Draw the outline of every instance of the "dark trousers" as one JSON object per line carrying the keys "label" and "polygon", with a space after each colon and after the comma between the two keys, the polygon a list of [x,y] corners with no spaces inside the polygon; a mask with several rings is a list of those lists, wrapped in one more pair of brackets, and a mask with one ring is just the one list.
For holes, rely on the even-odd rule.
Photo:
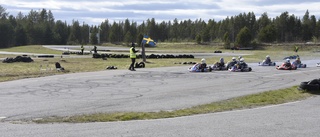
{"label": "dark trousers", "polygon": [[135,58],[131,58],[131,62],[132,62],[129,68],[129,70],[134,70],[135,60]]}

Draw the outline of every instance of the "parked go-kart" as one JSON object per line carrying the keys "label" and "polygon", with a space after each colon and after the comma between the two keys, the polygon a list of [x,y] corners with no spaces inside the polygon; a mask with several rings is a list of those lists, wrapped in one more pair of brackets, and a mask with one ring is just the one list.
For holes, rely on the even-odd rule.
{"label": "parked go-kart", "polygon": [[260,67],[261,66],[276,66],[276,63],[274,62],[269,62],[267,63],[264,59],[263,61],[258,63]]}
{"label": "parked go-kart", "polygon": [[291,64],[297,68],[306,68],[307,65],[305,64],[295,62],[291,62],[293,63]]}
{"label": "parked go-kart", "polygon": [[211,72],[211,68],[206,67],[202,68],[201,66],[202,65],[198,63],[189,68],[188,69],[189,72]]}

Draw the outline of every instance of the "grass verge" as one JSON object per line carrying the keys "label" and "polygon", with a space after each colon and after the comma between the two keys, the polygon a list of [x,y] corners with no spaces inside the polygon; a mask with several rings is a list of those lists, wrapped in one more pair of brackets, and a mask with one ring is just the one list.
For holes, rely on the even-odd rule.
{"label": "grass verge", "polygon": [[[131,62],[131,60],[127,58],[122,58],[118,59],[114,58],[110,58],[106,60],[96,59],[89,57],[85,58],[62,58],[64,59],[56,58],[34,58],[34,61],[30,63],[17,62],[15,63],[1,63],[0,68],[0,82],[28,78],[40,77],[54,75],[69,73],[87,72],[100,71],[115,71],[113,70],[106,70],[106,66],[115,66],[119,69],[128,69]],[[146,68],[164,67],[175,66],[182,66],[182,64],[173,64],[176,62],[199,62],[199,59],[149,59],[146,61],[151,62],[146,64]],[[59,62],[66,70],[65,72],[59,72],[55,70],[55,62]],[[186,68],[193,65],[186,65],[185,64]],[[137,61],[138,62],[142,61],[139,58]],[[41,69],[48,69],[49,69],[44,71]]]}
{"label": "grass verge", "polygon": [[216,102],[211,103],[178,110],[170,111],[148,112],[126,112],[104,113],[98,113],[94,114],[80,115],[64,117],[52,117],[35,120],[32,122],[41,123],[53,123],[57,122],[58,123],[62,122],[73,123],[99,122],[125,121],[134,120],[160,119],[163,118],[170,118],[200,114],[204,114],[211,113],[235,110],[252,108],[269,105],[280,104],[304,99],[308,97],[312,96],[312,94],[297,89],[297,86],[294,87],[283,89],[264,92],[245,96],[233,98],[232,99]]}
{"label": "grass verge", "polygon": [[27,46],[22,46],[7,48],[0,49],[0,51],[14,52],[29,53],[46,54],[61,54],[62,52],[63,51],[54,50],[47,48],[44,47],[39,45],[29,45]]}

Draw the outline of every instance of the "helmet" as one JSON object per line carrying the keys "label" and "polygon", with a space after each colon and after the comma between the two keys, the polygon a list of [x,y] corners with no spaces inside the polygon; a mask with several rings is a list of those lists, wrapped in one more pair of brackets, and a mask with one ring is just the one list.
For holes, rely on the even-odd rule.
{"label": "helmet", "polygon": [[244,60],[244,58],[241,58],[240,61],[243,62]]}
{"label": "helmet", "polygon": [[232,60],[236,60],[236,58],[234,57],[232,57]]}
{"label": "helmet", "polygon": [[266,58],[269,58],[271,56],[267,55]]}
{"label": "helmet", "polygon": [[206,61],[203,57],[201,60],[202,63],[206,63]]}
{"label": "helmet", "polygon": [[239,56],[238,59],[241,59],[242,57],[243,56]]}
{"label": "helmet", "polygon": [[290,59],[286,59],[286,62],[289,63],[290,63]]}
{"label": "helmet", "polygon": [[300,57],[297,57],[296,60],[300,60]]}
{"label": "helmet", "polygon": [[224,58],[220,58],[220,62],[224,62]]}

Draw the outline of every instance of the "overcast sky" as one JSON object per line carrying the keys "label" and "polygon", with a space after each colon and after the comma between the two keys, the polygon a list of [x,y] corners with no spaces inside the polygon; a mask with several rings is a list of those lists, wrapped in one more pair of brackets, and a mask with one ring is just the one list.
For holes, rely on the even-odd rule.
{"label": "overcast sky", "polygon": [[271,19],[278,16],[282,13],[287,11],[290,15],[294,14],[296,16],[301,17],[309,10],[310,15],[315,15],[318,20],[320,16],[320,4],[319,0],[89,0],[20,0],[0,0],[0,5],[5,8],[10,15],[16,16],[19,11],[26,15],[32,10],[39,10],[43,9],[50,10],[53,14],[56,21],[58,20],[67,21],[69,24],[73,20],[77,20],[80,22],[84,22],[91,25],[97,25],[107,19],[108,19],[110,23],[126,20],[125,19],[139,23],[148,19],[155,18],[156,22],[173,20],[176,18],[179,20],[185,20],[190,19],[193,21],[200,18],[206,21],[209,19],[213,19],[217,21],[224,19],[228,17],[238,15],[241,13],[255,12],[254,13],[258,19],[262,13],[266,12]]}

